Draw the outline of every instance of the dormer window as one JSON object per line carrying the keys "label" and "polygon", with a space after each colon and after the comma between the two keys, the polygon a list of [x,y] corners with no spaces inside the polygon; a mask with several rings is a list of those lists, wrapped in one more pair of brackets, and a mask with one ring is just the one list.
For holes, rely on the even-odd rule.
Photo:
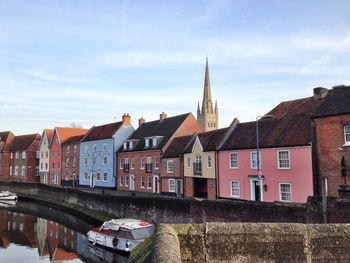
{"label": "dormer window", "polygon": [[123,144],[123,150],[127,150],[127,142],[126,140]]}
{"label": "dormer window", "polygon": [[133,142],[131,141],[129,141],[129,149],[130,151],[133,147]]}
{"label": "dormer window", "polygon": [[155,137],[153,138],[152,139],[152,147],[155,147],[157,144],[157,138]]}
{"label": "dormer window", "polygon": [[149,138],[146,138],[145,141],[145,148],[148,148],[149,146]]}

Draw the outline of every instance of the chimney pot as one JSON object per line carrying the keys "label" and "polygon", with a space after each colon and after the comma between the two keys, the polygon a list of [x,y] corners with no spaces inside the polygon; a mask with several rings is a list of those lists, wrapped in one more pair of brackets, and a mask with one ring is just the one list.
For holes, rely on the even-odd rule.
{"label": "chimney pot", "polygon": [[165,112],[164,114],[164,110],[160,115],[160,120],[163,120],[167,118],[167,114]]}
{"label": "chimney pot", "polygon": [[128,114],[124,113],[124,115],[122,117],[122,121],[124,125],[131,125],[131,116]]}
{"label": "chimney pot", "polygon": [[139,120],[139,128],[144,122],[145,124],[145,120],[142,116]]}

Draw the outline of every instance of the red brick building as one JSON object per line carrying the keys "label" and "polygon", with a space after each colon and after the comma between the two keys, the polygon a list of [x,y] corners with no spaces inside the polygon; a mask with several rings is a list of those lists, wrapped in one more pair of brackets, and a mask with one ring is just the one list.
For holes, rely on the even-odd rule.
{"label": "red brick building", "polygon": [[192,134],[188,136],[184,136],[178,137],[173,139],[169,146],[162,156],[161,161],[160,169],[161,181],[161,192],[165,194],[174,195],[178,197],[183,196],[184,190],[183,191],[184,179],[184,167],[183,156],[182,154],[188,145],[194,137]]}
{"label": "red brick building", "polygon": [[328,196],[338,197],[338,189],[340,185],[350,182],[350,101],[350,86],[336,86],[331,89],[321,88],[314,88],[314,95],[311,97],[289,101],[282,102],[268,113],[277,117],[301,115],[308,115],[310,118],[310,124],[312,127],[312,143],[314,186],[314,195],[320,195],[324,190]]}
{"label": "red brick building", "polygon": [[62,172],[62,159],[63,161],[62,154],[63,156],[62,144],[70,138],[75,136],[84,135],[89,131],[86,129],[75,128],[55,127],[50,144],[49,149],[50,147],[50,155],[49,153],[50,158],[49,163],[50,177],[48,181],[48,184],[57,186],[61,186]]}
{"label": "red brick building", "polygon": [[16,136],[9,147],[10,155],[10,170],[9,179],[10,181],[25,182],[40,182],[39,167],[39,157],[37,153],[41,137],[39,134],[31,134],[29,135]]}
{"label": "red brick building", "polygon": [[161,191],[160,161],[163,154],[167,149],[173,138],[192,134],[195,132],[201,132],[202,130],[199,124],[192,114],[190,113],[167,118],[166,114],[162,113],[159,120],[148,122],[144,122],[143,117],[139,121],[139,127],[124,143],[122,147],[117,154],[118,165],[117,166],[117,189],[124,191],[134,191],[160,193]]}
{"label": "red brick building", "polygon": [[0,181],[7,181],[9,180],[10,170],[10,153],[9,148],[15,137],[15,136],[12,132],[8,131],[4,132],[0,132]]}
{"label": "red brick building", "polygon": [[80,151],[80,141],[82,140],[85,135],[77,135],[79,136],[74,136],[68,139],[63,143],[62,144],[62,158],[63,162],[61,183],[62,186],[74,186],[74,187],[78,186],[79,180],[79,173]]}

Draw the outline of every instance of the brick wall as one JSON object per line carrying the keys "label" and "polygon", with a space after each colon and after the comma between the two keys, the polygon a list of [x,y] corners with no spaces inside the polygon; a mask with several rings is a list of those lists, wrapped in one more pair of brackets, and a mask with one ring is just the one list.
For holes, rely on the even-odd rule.
{"label": "brick wall", "polygon": [[[343,179],[341,176],[341,162],[342,156],[350,157],[350,147],[348,146],[343,147],[344,143],[344,123],[350,123],[350,114],[345,115],[335,116],[315,119],[316,129],[316,138],[317,142],[316,149],[316,153],[318,161],[318,172],[320,178],[327,177],[328,187],[328,195],[336,197],[338,196],[338,187],[343,184]],[[347,183],[350,183],[350,166],[348,163]]]}

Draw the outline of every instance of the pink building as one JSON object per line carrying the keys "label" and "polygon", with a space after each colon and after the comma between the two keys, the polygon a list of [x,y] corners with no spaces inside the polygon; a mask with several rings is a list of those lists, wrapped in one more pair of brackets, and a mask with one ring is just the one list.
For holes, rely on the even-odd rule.
{"label": "pink building", "polygon": [[307,197],[313,195],[312,153],[311,148],[311,128],[310,119],[306,116],[299,116],[288,118],[267,118],[259,120],[259,144],[260,168],[263,181],[262,191],[260,191],[258,176],[258,170],[256,144],[256,122],[240,123],[236,125],[219,149],[218,158],[219,165],[218,182],[218,196],[221,198],[229,198],[249,200],[261,200],[269,202],[279,201],[290,202],[298,202],[303,203],[307,201]]}

